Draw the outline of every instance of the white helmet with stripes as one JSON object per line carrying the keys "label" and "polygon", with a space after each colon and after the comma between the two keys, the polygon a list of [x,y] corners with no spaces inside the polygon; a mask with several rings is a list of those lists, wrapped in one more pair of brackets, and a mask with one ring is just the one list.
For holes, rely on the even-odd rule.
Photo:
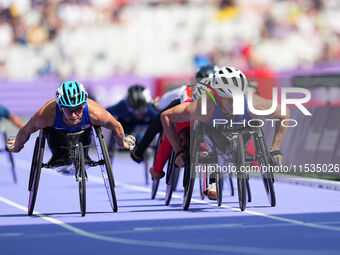
{"label": "white helmet with stripes", "polygon": [[232,93],[235,91],[244,93],[245,94],[248,88],[248,82],[246,77],[241,71],[234,67],[230,67],[226,66],[221,68],[214,73],[213,80],[210,87],[214,88],[219,95],[221,97],[228,98],[232,97]]}

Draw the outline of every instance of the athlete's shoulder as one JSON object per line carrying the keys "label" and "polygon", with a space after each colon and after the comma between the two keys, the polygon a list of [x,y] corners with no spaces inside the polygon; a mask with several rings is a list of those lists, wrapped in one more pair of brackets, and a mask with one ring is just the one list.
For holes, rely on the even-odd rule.
{"label": "athlete's shoulder", "polygon": [[35,125],[40,128],[50,127],[53,126],[54,121],[55,117],[57,104],[55,99],[51,99],[53,100],[50,100],[41,107],[36,113],[33,117]]}
{"label": "athlete's shoulder", "polygon": [[99,125],[106,120],[108,112],[107,114],[107,112],[103,107],[93,100],[89,99],[88,100],[87,102],[88,106],[88,110],[90,118],[91,123],[94,125]]}

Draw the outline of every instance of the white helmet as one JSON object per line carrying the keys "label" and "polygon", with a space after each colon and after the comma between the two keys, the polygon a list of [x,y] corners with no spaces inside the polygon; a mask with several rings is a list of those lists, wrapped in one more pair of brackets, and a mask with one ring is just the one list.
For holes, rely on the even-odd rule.
{"label": "white helmet", "polygon": [[213,87],[219,95],[221,97],[232,97],[232,92],[237,90],[238,94],[240,91],[244,94],[245,94],[248,88],[248,82],[246,76],[239,70],[237,68],[225,66],[221,68],[214,73],[213,80],[211,85],[212,89]]}

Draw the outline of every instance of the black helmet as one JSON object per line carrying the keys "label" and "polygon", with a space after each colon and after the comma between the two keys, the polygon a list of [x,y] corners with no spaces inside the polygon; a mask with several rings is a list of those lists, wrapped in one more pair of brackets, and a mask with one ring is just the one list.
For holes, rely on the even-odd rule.
{"label": "black helmet", "polygon": [[132,108],[132,110],[136,111],[140,110],[145,109],[147,105],[150,101],[151,97],[150,92],[149,90],[140,85],[134,85],[128,89],[128,93],[127,100],[128,106]]}
{"label": "black helmet", "polygon": [[196,80],[198,81],[204,78],[206,78],[213,75],[214,74],[216,70],[215,66],[209,65],[205,66],[204,66],[200,68],[196,74]]}

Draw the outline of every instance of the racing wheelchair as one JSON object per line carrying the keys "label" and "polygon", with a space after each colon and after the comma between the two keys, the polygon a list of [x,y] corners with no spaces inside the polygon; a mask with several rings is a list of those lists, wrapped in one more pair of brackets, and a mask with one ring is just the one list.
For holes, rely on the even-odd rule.
{"label": "racing wheelchair", "polygon": [[6,144],[7,138],[8,140],[7,134],[5,130],[1,125],[0,127],[0,131],[1,139],[3,140],[4,146],[2,147],[0,147],[0,152],[6,152],[11,168],[12,175],[14,183],[17,183],[17,178],[15,170],[15,165],[13,156],[11,152],[9,152],[6,148]]}
{"label": "racing wheelchair", "polygon": [[[189,208],[197,172],[199,172],[201,197],[204,189],[207,185],[210,176],[203,171],[195,169],[203,169],[199,166],[212,164],[217,162],[216,144],[220,142],[227,141],[229,149],[224,152],[225,159],[234,166],[237,182],[237,191],[240,210],[244,211],[246,207],[246,203],[251,201],[251,195],[249,183],[249,175],[246,170],[245,166],[254,162],[258,162],[266,193],[271,206],[276,206],[276,200],[274,186],[274,176],[269,166],[275,164],[268,150],[262,129],[258,127],[240,127],[217,129],[210,126],[197,120],[191,132],[190,149],[187,146],[185,160],[186,162],[183,181],[184,191],[183,205],[185,211]],[[213,151],[202,158],[202,151],[199,147],[203,137],[208,134],[218,134],[218,138],[213,141],[214,144]],[[223,189],[224,171],[218,170],[213,173],[213,178],[216,184],[217,202],[220,207],[222,203],[222,195]],[[167,194],[169,194],[171,200],[171,193],[175,184],[174,177],[178,174],[173,166],[167,173]],[[249,140],[251,136],[254,140],[256,155],[252,156],[245,153],[245,145]],[[228,175],[231,188],[231,194],[233,194],[233,185],[231,177],[231,171]]]}
{"label": "racing wheelchair", "polygon": [[[43,159],[45,147],[45,142],[52,130],[51,128],[47,128],[40,130],[39,135],[36,139],[34,149],[30,173],[28,188],[29,194],[28,214],[30,217],[33,213],[38,190],[41,171],[42,168],[53,168],[67,164],[74,172],[75,178],[78,183],[81,216],[84,217],[86,214],[86,182],[88,178],[86,172],[85,165],[91,167],[100,166],[107,193],[113,212],[117,212],[118,210],[117,202],[115,192],[115,185],[108,152],[101,129],[99,126],[94,126],[90,128],[77,132],[71,133],[55,130],[62,140],[67,141],[67,146],[63,146],[61,149],[67,150],[70,154],[60,162],[50,160],[48,163],[43,163]],[[83,138],[91,140],[91,130],[95,143],[98,157],[98,161],[94,161],[85,155],[84,150],[90,146],[90,142],[87,144],[83,144]]]}

